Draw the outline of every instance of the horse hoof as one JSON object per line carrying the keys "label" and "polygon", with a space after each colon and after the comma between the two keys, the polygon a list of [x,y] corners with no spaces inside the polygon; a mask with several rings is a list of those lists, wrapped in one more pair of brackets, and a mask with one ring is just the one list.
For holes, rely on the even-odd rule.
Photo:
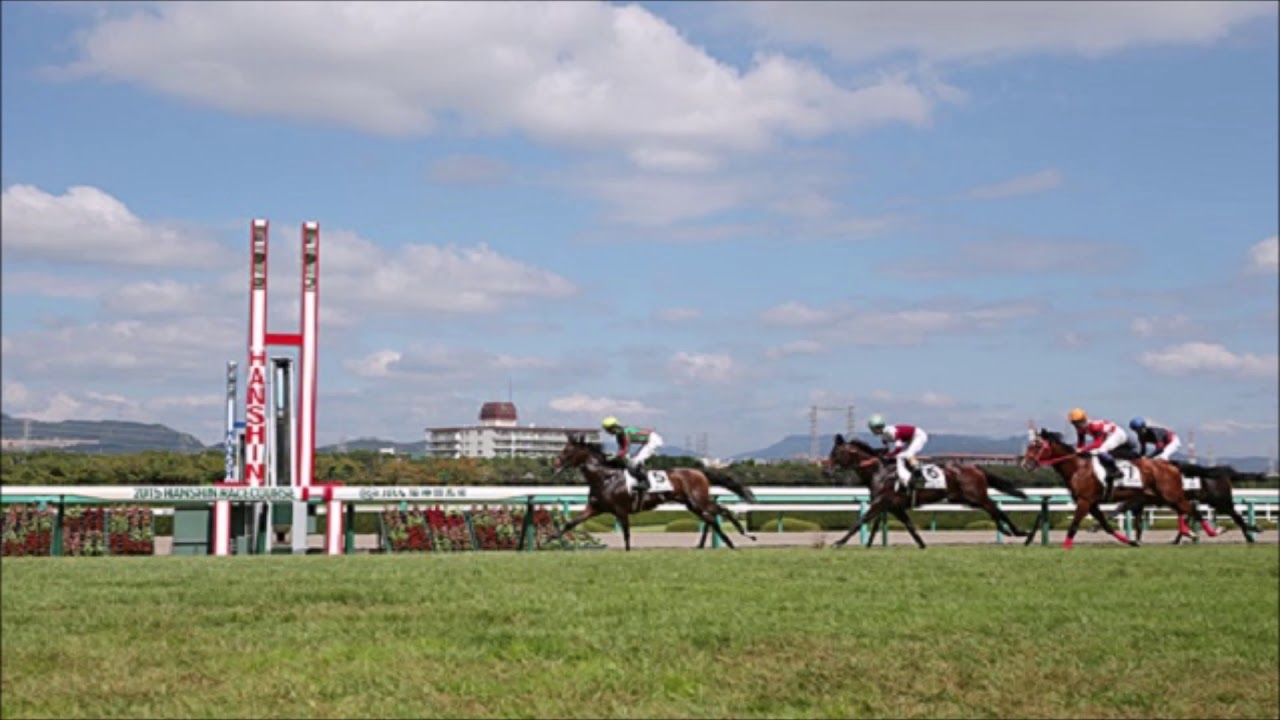
{"label": "horse hoof", "polygon": [[1139,542],[1134,540],[1130,540],[1128,544],[1129,546],[1134,547],[1140,547],[1140,543]]}

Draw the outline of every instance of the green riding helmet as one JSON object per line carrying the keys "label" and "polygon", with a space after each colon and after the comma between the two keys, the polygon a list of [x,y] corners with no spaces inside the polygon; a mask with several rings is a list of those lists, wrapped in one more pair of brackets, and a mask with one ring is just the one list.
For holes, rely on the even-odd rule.
{"label": "green riding helmet", "polygon": [[874,433],[879,434],[884,428],[886,424],[882,416],[875,414],[868,421],[868,428]]}

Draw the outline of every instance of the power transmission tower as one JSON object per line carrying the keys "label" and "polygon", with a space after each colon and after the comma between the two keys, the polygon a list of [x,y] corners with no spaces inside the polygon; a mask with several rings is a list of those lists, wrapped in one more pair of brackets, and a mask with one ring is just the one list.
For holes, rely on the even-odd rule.
{"label": "power transmission tower", "polygon": [[855,429],[855,406],[851,404],[843,407],[820,406],[814,405],[810,407],[810,442],[809,455],[811,459],[817,461],[820,457],[818,443],[818,417],[819,411],[846,411],[846,433],[848,437],[853,437]]}

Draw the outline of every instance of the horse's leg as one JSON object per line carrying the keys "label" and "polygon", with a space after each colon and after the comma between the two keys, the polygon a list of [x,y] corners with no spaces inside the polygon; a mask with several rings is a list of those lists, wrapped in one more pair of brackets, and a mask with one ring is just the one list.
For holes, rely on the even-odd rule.
{"label": "horse's leg", "polygon": [[1077,500],[1076,508],[1071,522],[1067,530],[1066,537],[1063,544],[1063,549],[1072,549],[1074,542],[1074,538],[1078,530],[1083,517],[1091,511],[1092,502],[1081,498]]}
{"label": "horse's leg", "polygon": [[1208,537],[1217,537],[1219,533],[1212,526],[1200,511],[1198,502],[1191,502],[1184,499],[1183,503],[1186,503],[1189,509],[1189,513],[1194,521],[1198,522],[1201,527],[1205,532]]}
{"label": "horse's leg", "polygon": [[729,520],[739,533],[754,541],[757,539],[749,533],[739,521],[737,517],[729,510],[718,503],[719,502],[712,501],[714,512],[718,515],[724,517]]}
{"label": "horse's leg", "polygon": [[624,547],[626,552],[630,552],[630,530],[629,515],[625,510],[621,512],[615,512],[615,516],[622,528],[624,540]]}
{"label": "horse's leg", "polygon": [[581,513],[563,526],[555,535],[555,540],[561,540],[564,534],[570,531],[583,522],[598,514],[598,512],[592,505],[588,504]]}
{"label": "horse's leg", "polygon": [[1103,511],[1096,505],[1090,506],[1090,512],[1093,516],[1103,527],[1104,531],[1111,535],[1118,541],[1132,546],[1137,547],[1138,543],[1130,539],[1122,532],[1114,527]]}
{"label": "horse's leg", "polygon": [[1247,541],[1251,543],[1255,542],[1254,534],[1262,531],[1255,526],[1249,524],[1229,500],[1227,500],[1214,507],[1218,512],[1228,514],[1236,525],[1240,528]]}
{"label": "horse's leg", "polygon": [[883,511],[876,515],[868,534],[868,538],[864,544],[867,547],[871,547],[874,543],[877,536],[887,521],[888,514]]}
{"label": "horse's leg", "polygon": [[1130,508],[1130,513],[1132,520],[1136,541],[1141,542],[1144,533],[1143,520],[1144,507],[1140,504]]}
{"label": "horse's leg", "polygon": [[988,497],[982,500],[977,506],[986,512],[997,523],[997,529],[1006,530],[1014,537],[1022,537],[1027,534],[1017,529],[1010,517]]}
{"label": "horse's leg", "polygon": [[869,518],[873,518],[879,515],[882,511],[884,504],[881,500],[875,500],[863,514],[843,536],[832,545],[833,548],[844,546],[847,542],[866,522]]}
{"label": "horse's leg", "polygon": [[890,508],[890,512],[904,524],[907,530],[920,549],[925,549],[926,545],[916,529],[906,509],[900,506],[895,506]]}
{"label": "horse's leg", "polygon": [[704,549],[707,540],[709,536],[710,529],[704,522],[702,529],[699,542],[695,549]]}

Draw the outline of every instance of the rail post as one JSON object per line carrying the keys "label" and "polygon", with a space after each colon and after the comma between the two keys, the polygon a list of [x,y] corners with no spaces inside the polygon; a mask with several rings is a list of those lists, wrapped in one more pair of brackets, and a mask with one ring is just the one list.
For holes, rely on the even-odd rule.
{"label": "rail post", "polygon": [[51,555],[57,557],[63,556],[63,531],[62,529],[66,510],[65,495],[59,495],[56,514],[52,522]]}

